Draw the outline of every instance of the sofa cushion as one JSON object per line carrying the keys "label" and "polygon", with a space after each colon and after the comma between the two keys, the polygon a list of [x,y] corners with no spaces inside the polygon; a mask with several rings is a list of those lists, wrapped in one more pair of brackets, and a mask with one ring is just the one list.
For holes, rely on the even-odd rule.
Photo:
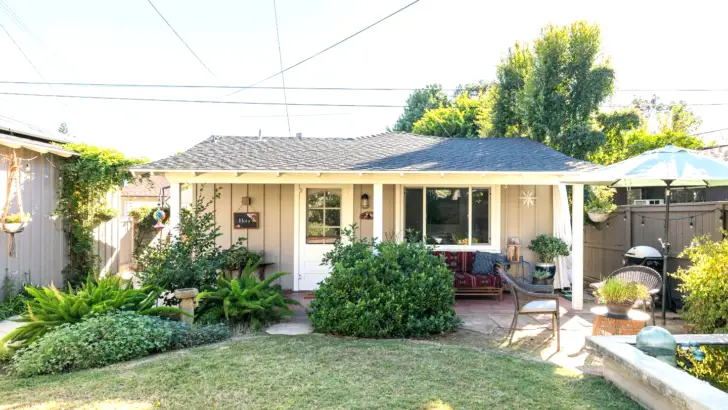
{"label": "sofa cushion", "polygon": [[505,261],[504,255],[499,254],[486,252],[476,251],[474,257],[474,261],[472,269],[472,273],[478,275],[485,275],[495,273],[495,266],[497,263],[501,263]]}
{"label": "sofa cushion", "polygon": [[521,308],[520,313],[547,313],[556,312],[556,300],[536,300],[528,303]]}

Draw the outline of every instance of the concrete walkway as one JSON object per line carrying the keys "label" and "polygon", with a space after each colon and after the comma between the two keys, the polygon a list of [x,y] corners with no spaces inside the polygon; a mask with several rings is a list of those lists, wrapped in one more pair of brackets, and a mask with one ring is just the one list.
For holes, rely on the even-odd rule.
{"label": "concrete walkway", "polygon": [[19,318],[19,316],[15,316],[0,322],[0,339],[4,338],[6,335],[25,323],[20,323],[9,320],[12,319]]}

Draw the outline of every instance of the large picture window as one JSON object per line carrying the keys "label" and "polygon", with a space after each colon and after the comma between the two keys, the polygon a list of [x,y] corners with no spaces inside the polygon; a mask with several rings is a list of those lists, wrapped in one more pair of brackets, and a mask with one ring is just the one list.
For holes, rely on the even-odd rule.
{"label": "large picture window", "polygon": [[488,188],[457,187],[438,188],[430,187],[422,188],[405,188],[404,193],[405,204],[404,221],[407,234],[425,238],[426,242],[435,245],[469,245],[490,244],[490,197]]}

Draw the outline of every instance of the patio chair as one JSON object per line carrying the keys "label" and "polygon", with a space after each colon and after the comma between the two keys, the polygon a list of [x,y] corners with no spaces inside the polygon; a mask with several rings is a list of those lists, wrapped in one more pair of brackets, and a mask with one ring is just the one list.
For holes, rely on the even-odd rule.
{"label": "patio chair", "polygon": [[[633,265],[620,268],[611,273],[600,282],[590,284],[590,288],[597,290],[601,288],[609,278],[616,277],[621,279],[629,283],[634,282],[642,284],[648,289],[648,295],[650,299],[651,311],[653,326],[655,323],[654,309],[657,294],[661,291],[662,285],[662,279],[660,273],[653,269],[646,266],[638,265]],[[643,306],[645,311],[647,311],[647,300],[643,300]]]}
{"label": "patio chair", "polygon": [[514,317],[510,329],[509,345],[511,344],[516,328],[519,315],[544,314],[548,314],[552,315],[552,321],[553,329],[557,342],[557,351],[560,351],[560,335],[559,300],[559,296],[555,294],[539,293],[528,288],[536,285],[528,286],[517,281],[507,273],[501,273],[504,282],[510,285],[515,307]]}

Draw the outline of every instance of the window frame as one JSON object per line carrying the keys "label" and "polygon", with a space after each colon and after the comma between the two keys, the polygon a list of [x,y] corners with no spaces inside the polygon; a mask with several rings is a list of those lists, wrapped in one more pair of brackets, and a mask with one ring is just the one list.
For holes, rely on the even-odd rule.
{"label": "window frame", "polygon": [[[500,238],[500,214],[501,210],[500,203],[501,198],[500,193],[500,185],[477,184],[473,185],[451,184],[402,184],[400,193],[401,203],[400,216],[401,226],[398,227],[404,238],[405,232],[406,209],[405,196],[405,189],[422,189],[422,224],[423,228],[422,239],[426,238],[427,226],[427,204],[426,197],[428,188],[454,188],[467,189],[468,197],[468,245],[455,244],[439,245],[432,245],[438,250],[450,250],[454,251],[461,250],[479,250],[499,253],[501,251]],[[474,189],[487,189],[489,193],[488,226],[489,243],[482,243],[472,244],[472,229],[472,193]]]}
{"label": "window frame", "polygon": [[[305,228],[305,241],[306,245],[333,245],[334,242],[329,243],[325,242],[326,238],[335,238],[333,237],[327,237],[325,233],[327,229],[339,229],[339,234],[335,240],[341,239],[341,229],[342,231],[341,221],[343,209],[343,190],[340,188],[334,188],[326,187],[322,188],[316,187],[306,187],[304,190],[306,200],[305,207],[305,214],[306,220],[304,230]],[[321,228],[323,234],[324,242],[309,242],[309,210],[322,210],[322,224]],[[323,207],[309,207],[309,190],[318,190],[324,192],[323,203]],[[337,226],[326,224],[326,214],[328,210],[338,210],[339,214],[339,225]],[[339,207],[330,207],[326,205],[327,196],[328,192],[338,191],[339,199]]]}

